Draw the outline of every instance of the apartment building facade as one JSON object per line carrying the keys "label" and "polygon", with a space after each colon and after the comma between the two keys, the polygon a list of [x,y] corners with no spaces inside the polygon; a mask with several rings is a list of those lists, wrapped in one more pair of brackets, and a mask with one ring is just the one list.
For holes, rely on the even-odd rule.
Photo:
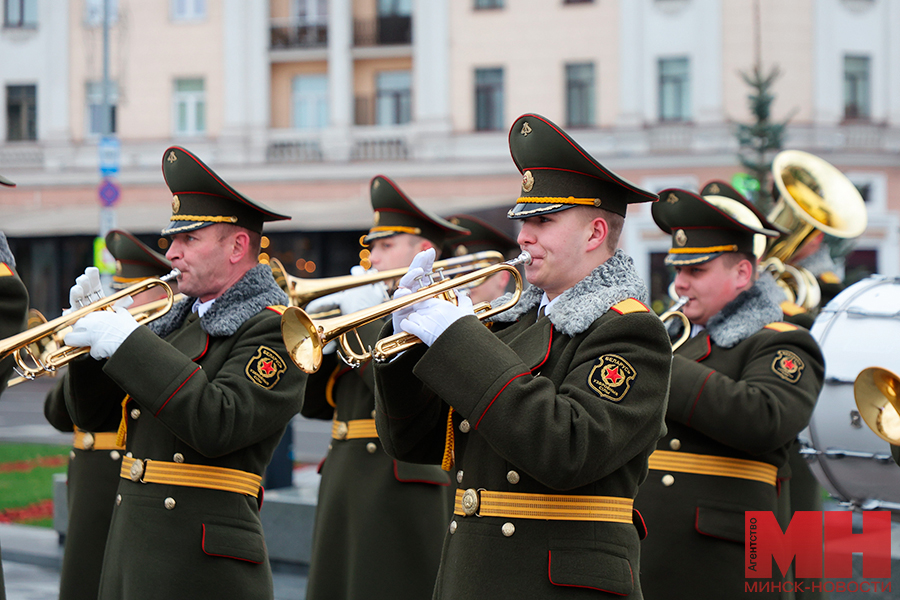
{"label": "apartment building facade", "polygon": [[[369,224],[368,180],[378,172],[393,177],[415,199],[436,212],[480,211],[503,227],[503,213],[517,193],[519,178],[507,152],[507,126],[522,112],[537,112],[564,126],[598,160],[640,185],[657,190],[671,186],[699,189],[709,178],[729,179],[740,170],[734,124],[749,121],[748,88],[740,76],[759,62],[765,70],[778,66],[772,119],[789,122],[786,146],[818,154],[841,169],[864,191],[871,225],[858,243],[857,266],[889,274],[900,274],[900,43],[891,34],[900,24],[900,3],[889,0],[632,0],[111,0],[110,69],[113,131],[121,143],[117,224],[151,239],[169,214],[159,163],[166,146],[177,143],[191,149],[244,192],[295,218],[272,228],[272,252],[288,264],[318,263],[317,277],[344,268],[356,258],[358,232]],[[75,267],[51,267],[73,255],[82,260],[98,222],[97,169],[102,90],[102,0],[3,0],[4,26],[0,33],[0,81],[7,117],[0,126],[0,170],[21,185],[0,195],[0,222],[29,267],[49,280]],[[667,275],[657,264],[668,243],[643,207],[630,213],[622,243],[658,291]],[[80,251],[62,252],[64,240],[75,240]]]}

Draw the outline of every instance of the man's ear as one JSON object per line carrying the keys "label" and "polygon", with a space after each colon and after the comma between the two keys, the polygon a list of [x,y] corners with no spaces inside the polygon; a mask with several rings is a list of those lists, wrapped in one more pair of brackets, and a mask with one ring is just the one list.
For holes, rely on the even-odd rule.
{"label": "man's ear", "polygon": [[242,261],[246,256],[250,250],[250,235],[245,231],[240,229],[232,236],[231,249],[229,257],[230,264],[236,264]]}
{"label": "man's ear", "polygon": [[604,245],[609,234],[609,225],[606,219],[602,217],[596,217],[589,223],[589,235],[586,248],[588,251],[592,251]]}
{"label": "man's ear", "polygon": [[736,266],[737,283],[739,288],[742,289],[748,286],[752,283],[754,274],[756,267],[750,260],[745,259],[738,262]]}

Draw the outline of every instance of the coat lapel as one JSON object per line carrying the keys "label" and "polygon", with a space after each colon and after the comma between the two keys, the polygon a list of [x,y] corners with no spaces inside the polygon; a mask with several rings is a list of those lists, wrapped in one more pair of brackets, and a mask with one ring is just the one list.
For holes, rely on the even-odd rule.
{"label": "coat lapel", "polygon": [[677,354],[692,361],[699,362],[708,357],[711,351],[711,343],[708,330],[704,330],[686,342],[678,349]]}
{"label": "coat lapel", "polygon": [[192,312],[181,327],[167,337],[166,340],[176,348],[195,361],[204,355],[208,348],[209,340],[209,336],[203,329],[197,314]]}
{"label": "coat lapel", "polygon": [[532,371],[544,362],[547,356],[552,339],[552,332],[553,326],[549,318],[545,317],[536,322],[537,318],[537,307],[535,306],[520,318],[518,322],[496,333],[498,337],[509,345]]}

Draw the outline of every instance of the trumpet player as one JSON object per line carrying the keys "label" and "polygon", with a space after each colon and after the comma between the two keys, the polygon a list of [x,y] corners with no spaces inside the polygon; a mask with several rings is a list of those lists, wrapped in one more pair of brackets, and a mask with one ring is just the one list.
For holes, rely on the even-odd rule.
{"label": "trumpet player", "polygon": [[[442,255],[451,256],[460,256],[483,251],[498,251],[508,258],[514,257],[519,251],[518,243],[513,238],[482,220],[470,215],[459,214],[448,217],[450,222],[468,229],[471,233],[466,236],[456,237],[449,240],[444,244]],[[510,275],[508,271],[500,271],[468,290],[468,294],[474,305],[484,302],[490,302],[506,293],[509,285]]]}
{"label": "trumpet player", "polygon": [[[441,541],[450,509],[447,474],[437,466],[406,463],[387,456],[375,431],[372,368],[368,364],[356,370],[343,366],[332,352],[318,372],[310,377],[301,413],[306,417],[333,420],[333,438],[322,466],[307,593],[308,600],[366,600],[407,598],[414,600],[430,597],[440,557]],[[419,251],[439,249],[446,238],[468,233],[468,231],[418,207],[396,183],[384,176],[377,176],[370,182],[370,196],[375,222],[363,241],[370,246],[372,266],[382,271],[405,267]],[[355,287],[309,304],[310,313],[336,303],[345,315],[384,302],[384,284],[378,283]],[[364,346],[373,345],[385,320],[379,320],[357,329]]]}
{"label": "trumpet player", "polygon": [[117,419],[127,439],[97,596],[100,600],[158,598],[273,598],[273,581],[259,516],[262,474],[292,417],[299,411],[306,378],[287,357],[280,335],[280,317],[288,298],[275,282],[269,267],[257,261],[264,222],[288,219],[237,191],[192,153],[173,146],[163,153],[162,171],[171,193],[171,219],[161,234],[171,239],[166,257],[179,272],[178,283],[185,298],[148,326],[139,325],[126,310],[95,311],[76,322],[64,341],[71,346],[90,347],[90,355],[70,363],[64,395],[74,425],[89,431]]}
{"label": "trumpet player", "polygon": [[[454,513],[447,527],[434,598],[596,598],[608,596],[641,599],[639,540],[645,532],[631,505],[647,470],[647,459],[662,431],[672,349],[661,321],[646,308],[647,289],[628,256],[617,247],[628,204],[655,201],[657,196],[622,179],[599,163],[556,125],[536,114],[525,114],[515,121],[508,135],[512,157],[522,176],[521,194],[508,216],[523,222],[517,243],[533,257],[524,274],[531,285],[513,308],[497,315],[490,330],[475,317],[470,300],[460,296],[459,305],[438,298],[421,302],[394,317],[383,333],[404,330],[425,342],[375,367],[377,430],[387,452],[398,459],[447,465],[457,485]],[[416,257],[395,297],[415,292],[415,274],[430,269],[428,254]]]}
{"label": "trumpet player", "polygon": [[[73,448],[70,454],[66,489],[68,524],[65,547],[60,574],[60,600],[93,600],[97,598],[105,547],[120,477],[121,459],[125,452],[124,439],[117,439],[121,414],[110,413],[107,422],[90,432],[75,427],[66,407],[64,393],[66,383],[64,375],[45,398],[44,414],[50,424],[60,431],[74,432]],[[161,277],[172,270],[171,262],[126,231],[112,230],[106,237],[106,247],[116,260],[116,270],[113,276],[112,288],[119,290],[151,277]],[[132,308],[163,298],[165,294],[159,288],[153,287],[132,297]]]}
{"label": "trumpet player", "polygon": [[[778,511],[778,469],[787,463],[790,445],[809,420],[823,381],[824,363],[820,349],[807,330],[781,321],[782,311],[768,289],[776,286],[770,275],[757,276],[757,259],[753,249],[755,236],[775,237],[779,233],[763,226],[758,217],[735,200],[720,195],[703,197],[684,190],[672,189],[660,191],[660,201],[651,208],[656,224],[673,239],[666,263],[676,268],[675,292],[691,300],[681,309],[692,323],[693,337],[675,351],[666,417],[667,432],[649,459],[649,475],[635,503],[652,533],[642,545],[642,576],[646,599],[744,598],[745,511]],[[755,598],[779,598],[780,592],[751,594]]]}

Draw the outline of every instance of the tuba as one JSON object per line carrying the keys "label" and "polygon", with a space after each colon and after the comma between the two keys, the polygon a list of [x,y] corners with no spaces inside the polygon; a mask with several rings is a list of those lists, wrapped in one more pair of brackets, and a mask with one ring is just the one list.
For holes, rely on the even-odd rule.
{"label": "tuba", "polygon": [[[151,309],[144,305],[137,307],[131,314],[137,313],[136,320],[141,324],[146,324],[162,316],[170,310],[174,303],[175,295],[171,288],[166,282],[178,276],[181,272],[174,268],[169,274],[159,278],[149,278],[50,321],[38,324],[19,334],[0,340],[0,359],[12,354],[16,363],[16,371],[23,380],[31,380],[38,377],[52,374],[72,360],[89,352],[89,348],[64,346],[61,341],[64,337],[66,330],[71,327],[81,318],[97,310],[114,310],[115,303],[124,298],[138,294],[154,287],[162,287],[168,296],[156,308]],[[42,346],[50,349],[45,352],[41,351]]]}
{"label": "tuba", "polygon": [[[350,366],[357,366],[373,358],[378,361],[383,361],[421,342],[418,338],[406,333],[398,333],[380,340],[372,350],[357,352],[352,348],[346,334],[365,324],[381,319],[399,309],[430,298],[441,297],[453,301],[455,297],[454,289],[490,276],[503,270],[510,271],[516,284],[516,290],[510,300],[498,307],[491,307],[489,303],[482,303],[473,308],[481,321],[511,308],[517,303],[523,288],[523,280],[515,266],[530,263],[531,255],[523,251],[516,259],[488,266],[451,279],[447,279],[426,285],[415,292],[370,308],[347,315],[325,319],[315,320],[299,307],[289,307],[282,315],[282,336],[292,361],[306,373],[315,373],[321,367],[324,346],[332,340],[338,339],[343,358]],[[398,273],[392,273],[391,277],[402,276],[408,269],[404,268]]]}
{"label": "tuba", "polygon": [[[278,258],[270,258],[269,263],[276,281],[288,295],[292,306],[302,307],[317,298],[352,288],[402,277],[408,269],[406,267],[367,274],[361,276],[349,275],[318,279],[307,279],[290,275]],[[436,261],[432,267],[436,270],[443,270],[443,277],[452,277],[463,274],[495,264],[500,263],[503,259],[502,253],[495,251],[483,251],[472,254]]]}
{"label": "tuba", "polygon": [[787,264],[820,233],[847,239],[858,237],[866,229],[867,217],[864,200],[854,184],[842,173],[827,161],[808,153],[796,150],[787,150],[778,153],[773,160],[772,175],[778,194],[775,205],[768,216],[771,222],[786,233],[770,243],[760,266],[772,272],[780,286],[785,290],[787,299],[809,310],[817,307],[822,297],[815,276],[806,269]]}
{"label": "tuba", "polygon": [[900,381],[900,377],[890,370],[878,367],[870,367],[861,371],[857,376],[854,383],[854,396],[860,416],[874,433],[886,441],[894,445],[900,445]]}

